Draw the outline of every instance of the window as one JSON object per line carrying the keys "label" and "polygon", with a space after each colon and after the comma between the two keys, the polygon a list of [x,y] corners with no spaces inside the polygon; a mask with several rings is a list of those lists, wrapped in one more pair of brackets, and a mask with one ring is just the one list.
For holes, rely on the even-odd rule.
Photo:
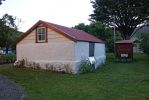
{"label": "window", "polygon": [[37,28],[37,30],[36,36],[38,36],[36,38],[37,42],[42,42],[40,43],[45,42],[46,42],[46,28],[44,27],[41,27]]}
{"label": "window", "polygon": [[94,49],[95,43],[91,43],[90,41],[89,46],[89,57],[93,57],[94,55]]}

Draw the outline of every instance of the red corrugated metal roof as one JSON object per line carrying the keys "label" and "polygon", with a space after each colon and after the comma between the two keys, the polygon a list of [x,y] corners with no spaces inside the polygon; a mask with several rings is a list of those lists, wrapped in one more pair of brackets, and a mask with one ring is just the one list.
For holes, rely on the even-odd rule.
{"label": "red corrugated metal roof", "polygon": [[116,43],[133,43],[133,41],[131,40],[123,40],[119,41],[114,42]]}
{"label": "red corrugated metal roof", "polygon": [[70,28],[63,26],[51,23],[47,22],[45,22],[53,26],[65,34],[69,36],[78,41],[82,41],[95,42],[103,43],[105,42],[101,40],[92,35],[91,35],[88,33],[81,30]]}
{"label": "red corrugated metal roof", "polygon": [[103,43],[105,42],[88,33],[81,30],[71,28],[55,24],[43,21],[39,20],[41,21],[39,21],[31,28],[18,39],[17,43],[23,39],[27,35],[35,28],[40,24],[44,24],[48,27],[51,27],[59,32],[60,32],[64,35],[73,40],[78,41],[83,41],[92,42]]}

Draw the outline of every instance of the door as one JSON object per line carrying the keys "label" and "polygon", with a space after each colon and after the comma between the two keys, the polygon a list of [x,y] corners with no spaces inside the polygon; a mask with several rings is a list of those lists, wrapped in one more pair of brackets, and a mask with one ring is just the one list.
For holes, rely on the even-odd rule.
{"label": "door", "polygon": [[[89,57],[94,57],[94,53],[95,49],[94,51],[95,47],[95,43],[90,42],[89,45]],[[93,65],[91,66],[95,68],[95,64],[91,64]]]}
{"label": "door", "polygon": [[95,45],[95,43],[90,42],[89,45],[89,57],[93,57],[94,55],[94,53],[95,49],[94,51]]}

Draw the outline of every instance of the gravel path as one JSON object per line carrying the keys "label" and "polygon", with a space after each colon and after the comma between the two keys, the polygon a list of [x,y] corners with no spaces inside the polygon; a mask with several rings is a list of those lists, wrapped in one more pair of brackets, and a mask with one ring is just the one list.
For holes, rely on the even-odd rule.
{"label": "gravel path", "polygon": [[22,100],[24,96],[24,93],[21,87],[19,86],[14,82],[10,80],[5,76],[0,74],[0,100]]}

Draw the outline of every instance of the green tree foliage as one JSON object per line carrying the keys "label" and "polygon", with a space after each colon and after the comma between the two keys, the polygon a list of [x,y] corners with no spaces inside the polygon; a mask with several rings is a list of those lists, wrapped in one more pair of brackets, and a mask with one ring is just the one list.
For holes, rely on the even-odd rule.
{"label": "green tree foliage", "polygon": [[16,18],[13,18],[13,16],[6,14],[0,19],[0,41],[1,39],[0,46],[2,48],[6,48],[6,53],[8,53],[8,49],[10,48],[14,48],[15,44],[14,46],[15,43],[15,40],[18,35],[19,34],[17,30],[17,25],[16,27],[15,22]]}
{"label": "green tree foliage", "polygon": [[[16,20],[17,19],[12,16],[7,14],[5,14],[0,20],[0,48],[6,48],[6,53],[8,53],[8,49],[11,48],[15,49],[15,41],[17,37],[22,33],[20,32],[18,32],[17,29],[18,27],[15,22]],[[1,2],[6,0],[0,0],[0,5],[3,3]],[[18,25],[21,21],[22,20],[18,20]]]}
{"label": "green tree foliage", "polygon": [[73,27],[73,28],[85,31],[85,32],[89,32],[88,27],[88,25],[86,25],[83,23],[79,23],[79,24]]}
{"label": "green tree foliage", "polygon": [[[114,46],[113,42],[114,44],[114,37],[113,32],[114,32],[112,28],[107,27],[103,24],[100,22],[96,22],[94,23],[89,24],[91,25],[86,25],[83,23],[81,23],[75,26],[74,28],[81,30],[82,30],[91,34],[95,36],[100,39],[104,40],[106,43],[106,44],[107,48],[106,46],[107,51],[112,52],[113,52]],[[121,37],[119,32],[116,32],[116,40],[120,39]]]}
{"label": "green tree foliage", "polygon": [[123,39],[129,39],[134,30],[137,26],[138,25],[144,23],[144,22],[149,20],[149,0],[92,0],[91,3],[93,4],[94,12],[94,13],[90,15],[91,17],[90,21],[100,21],[105,24],[108,25],[112,26],[116,26],[117,30],[121,33]]}
{"label": "green tree foliage", "polygon": [[146,34],[142,36],[141,47],[143,48],[143,52],[147,54],[148,56],[149,54],[149,34]]}

